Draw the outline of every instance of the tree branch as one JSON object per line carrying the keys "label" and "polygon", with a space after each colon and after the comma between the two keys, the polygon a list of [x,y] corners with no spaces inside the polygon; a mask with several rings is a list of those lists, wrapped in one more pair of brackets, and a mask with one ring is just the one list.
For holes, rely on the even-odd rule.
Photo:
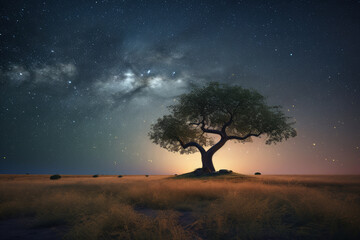
{"label": "tree branch", "polygon": [[261,132],[257,134],[250,133],[244,136],[245,137],[233,136],[228,136],[229,141],[230,140],[234,139],[239,140],[244,140],[248,138],[254,136],[254,137],[258,137],[263,133]]}
{"label": "tree branch", "polygon": [[223,126],[221,131],[225,133],[226,133],[226,128],[231,125],[231,124],[233,121],[233,113],[232,115],[229,111],[228,113],[230,114],[230,118],[229,121],[226,122]]}
{"label": "tree branch", "polygon": [[201,129],[202,131],[208,133],[217,134],[221,136],[223,136],[223,132],[218,130],[213,129],[205,128],[203,124],[201,127]]}
{"label": "tree branch", "polygon": [[223,137],[224,135],[225,134],[221,131],[213,129],[205,128],[205,119],[204,116],[201,122],[200,121],[201,125],[201,130],[204,132],[208,133],[217,134]]}
{"label": "tree branch", "polygon": [[205,119],[203,116],[203,119],[199,122],[190,122],[189,125],[193,125],[197,126],[201,125],[200,128],[203,132],[208,133],[217,134],[221,136],[224,136],[223,132],[218,130],[213,129],[205,128]]}
{"label": "tree branch", "polygon": [[209,153],[211,155],[212,155],[217,151],[227,142],[228,138],[227,137],[223,137],[223,135],[220,140],[221,141],[219,141],[206,152]]}
{"label": "tree branch", "polygon": [[195,142],[191,142],[184,144],[183,141],[178,138],[177,140],[178,140],[181,146],[185,149],[192,146],[198,148],[198,149],[202,154],[205,153],[205,149],[202,146]]}
{"label": "tree branch", "polygon": [[194,125],[198,126],[203,123],[201,122],[190,122],[189,125]]}

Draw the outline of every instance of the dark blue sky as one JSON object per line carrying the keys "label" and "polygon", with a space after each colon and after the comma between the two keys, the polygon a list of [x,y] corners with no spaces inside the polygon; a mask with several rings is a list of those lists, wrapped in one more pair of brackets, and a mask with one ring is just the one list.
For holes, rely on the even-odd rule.
{"label": "dark blue sky", "polygon": [[266,146],[261,142],[243,144],[230,144],[215,156],[215,165],[219,168],[230,168],[239,172],[250,173],[258,170],[266,173],[303,174],[360,173],[360,44],[360,1],[355,1],[2,1],[0,9],[0,173],[95,173],[164,174],[191,170],[200,165],[199,155],[183,156],[166,152],[150,142],[147,135],[151,123],[167,112],[166,107],[180,94],[188,91],[191,86],[216,81],[255,89],[267,97],[270,104],[282,105],[287,114],[295,118],[298,135],[295,139],[273,146]]}

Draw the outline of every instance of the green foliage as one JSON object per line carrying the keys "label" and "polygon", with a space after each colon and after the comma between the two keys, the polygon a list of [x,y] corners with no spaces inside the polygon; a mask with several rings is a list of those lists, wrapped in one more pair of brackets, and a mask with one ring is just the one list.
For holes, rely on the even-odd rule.
{"label": "green foliage", "polygon": [[213,82],[202,88],[195,88],[189,93],[184,94],[179,97],[177,104],[169,106],[170,114],[158,119],[153,125],[149,134],[150,138],[153,142],[170,151],[184,153],[192,153],[198,150],[194,146],[184,149],[180,141],[184,143],[195,142],[202,146],[208,146],[213,144],[210,131],[214,131],[226,140],[251,141],[251,136],[266,136],[266,144],[280,142],[296,135],[296,131],[292,126],[294,122],[289,122],[290,118],[285,116],[281,110],[280,106],[267,106],[265,99],[261,94],[254,90],[245,89],[239,86],[225,85]]}
{"label": "green foliage", "polygon": [[208,138],[198,129],[186,123],[186,119],[174,117],[173,115],[166,115],[161,118],[159,118],[156,124],[152,125],[152,129],[149,135],[153,142],[170,151],[174,152],[187,153],[191,153],[196,152],[196,148],[191,148],[185,149],[180,145],[179,139],[185,142],[189,142],[195,140],[201,145],[206,146],[211,143],[211,139]]}
{"label": "green foliage", "polygon": [[95,178],[100,177],[98,176],[100,175],[96,174],[91,177]]}

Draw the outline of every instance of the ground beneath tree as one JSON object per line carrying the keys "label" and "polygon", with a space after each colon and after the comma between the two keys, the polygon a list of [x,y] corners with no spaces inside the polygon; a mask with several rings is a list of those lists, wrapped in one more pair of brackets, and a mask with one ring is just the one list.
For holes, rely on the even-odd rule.
{"label": "ground beneath tree", "polygon": [[223,169],[216,172],[209,173],[207,172],[203,172],[202,169],[196,169],[195,171],[171,177],[173,179],[214,179],[241,180],[250,180],[255,178],[252,176],[237,173],[233,172],[230,170]]}

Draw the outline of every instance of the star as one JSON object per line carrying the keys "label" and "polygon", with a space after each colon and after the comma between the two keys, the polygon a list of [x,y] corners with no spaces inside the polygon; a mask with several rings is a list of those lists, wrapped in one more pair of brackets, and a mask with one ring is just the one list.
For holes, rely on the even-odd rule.
{"label": "star", "polygon": [[[0,81],[1,87],[0,102],[0,120],[3,149],[14,162],[1,166],[0,173],[13,168],[13,163],[19,163],[18,167],[21,172],[30,148],[37,148],[34,152],[38,159],[34,160],[34,171],[50,166],[47,162],[47,150],[38,147],[49,139],[58,139],[59,144],[49,141],[58,158],[69,159],[80,156],[91,161],[87,168],[95,168],[117,161],[117,167],[125,165],[129,170],[139,165],[141,155],[144,161],[152,159],[160,164],[173,156],[164,152],[157,156],[156,145],[150,145],[147,132],[156,119],[168,113],[168,106],[178,104],[181,95],[213,81],[255,90],[266,97],[269,104],[283,106],[280,110],[292,122],[299,135],[294,142],[267,147],[256,141],[243,146],[230,143],[224,147],[225,151],[217,154],[216,159],[226,153],[235,165],[237,149],[257,149],[257,143],[261,146],[257,157],[252,153],[251,158],[270,160],[262,163],[264,167],[272,165],[275,173],[286,173],[287,169],[297,173],[333,173],[328,169],[311,167],[315,160],[337,166],[344,160],[344,174],[357,172],[360,149],[359,135],[360,118],[356,109],[360,109],[358,76],[360,68],[356,68],[357,52],[351,48],[359,37],[357,12],[359,5],[357,1],[349,1],[346,8],[335,1],[324,3],[304,1],[301,5],[283,0],[279,6],[261,5],[262,14],[255,14],[244,23],[241,17],[258,10],[250,1],[214,1],[197,6],[188,1],[173,1],[169,4],[152,2],[148,4],[130,4],[123,1],[109,1],[95,0],[82,3],[64,4],[43,0],[40,4],[31,6],[4,1],[4,14],[0,17],[5,23],[0,33]],[[330,24],[323,24],[322,20],[314,15],[314,9],[321,9],[324,16],[333,16],[339,8],[346,18],[328,18]],[[73,162],[75,170],[83,171],[83,158]],[[341,34],[341,39],[328,34],[337,28]],[[100,155],[83,152],[83,146]],[[297,7],[296,18],[288,13]],[[32,30],[33,21],[29,16],[37,17],[35,26]],[[34,30],[40,33],[39,38],[33,39]],[[338,139],[342,139],[343,151],[337,143]],[[128,149],[121,145],[123,141],[129,142]],[[292,158],[287,158],[288,151],[293,151]],[[296,167],[298,161],[303,161],[302,167]],[[178,24],[178,19],[186,19],[183,24]],[[133,149],[138,149],[140,155],[134,154]],[[52,9],[57,9],[56,14],[50,14]],[[140,166],[134,173],[143,171]],[[68,168],[64,163],[62,171]],[[287,167],[282,167],[286,159]],[[277,160],[276,152],[281,154]],[[339,153],[344,158],[338,159]],[[311,158],[305,155],[310,152]],[[66,147],[70,151],[62,151]]]}

